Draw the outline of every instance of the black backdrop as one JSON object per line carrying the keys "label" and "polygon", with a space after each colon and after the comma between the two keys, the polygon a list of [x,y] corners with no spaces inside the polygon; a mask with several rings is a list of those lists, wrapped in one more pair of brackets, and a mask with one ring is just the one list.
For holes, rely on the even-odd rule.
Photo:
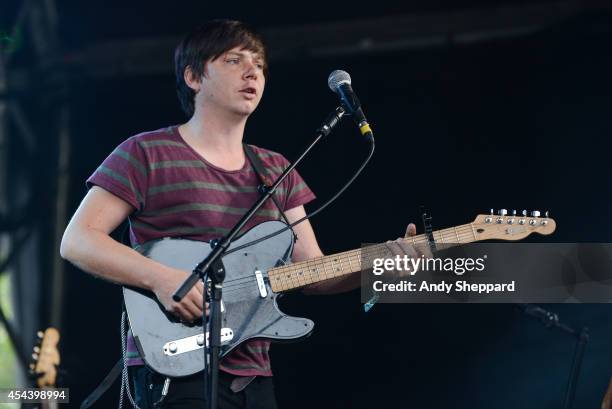
{"label": "black backdrop", "polygon": [[[294,156],[309,142],[312,132],[338,101],[326,87],[326,77],[335,68],[348,70],[377,136],[377,153],[364,174],[335,205],[312,221],[324,252],[330,253],[401,236],[408,221],[419,221],[419,204],[428,205],[437,228],[465,223],[492,207],[549,210],[559,225],[556,234],[545,240],[608,242],[611,191],[609,163],[612,93],[611,21],[609,16],[584,15],[532,35],[509,40],[363,55],[304,59],[274,63],[261,106],[248,123],[246,141]],[[379,305],[365,315],[357,292],[336,296],[307,297],[300,294],[286,296],[282,304],[287,313],[311,317],[317,324],[314,335],[302,343],[274,346],[272,354],[279,403],[282,408],[331,407],[560,408],[573,352],[573,341],[521,315],[513,305]],[[131,135],[184,121],[174,94],[172,75],[74,80],[69,97],[73,113],[71,213],[85,193],[84,180],[119,142]],[[62,344],[62,352],[74,406],[92,389],[119,356],[120,289],[69,267]],[[607,305],[550,305],[569,325],[590,327],[592,334],[578,388],[576,408],[598,407],[610,376],[611,310]],[[299,170],[320,199],[312,207],[331,195],[349,177],[367,151],[348,120]],[[62,28],[69,46],[79,47],[79,41],[119,38],[147,18],[109,8],[97,17],[111,21],[88,26],[96,17],[92,11],[65,12],[70,24]],[[264,27],[279,21],[268,13],[224,12]],[[113,407],[118,393],[115,387],[99,407]],[[180,23],[172,20],[167,25],[190,27],[195,21]],[[303,21],[318,21],[313,11]],[[142,30],[144,34],[156,32],[156,25]]]}

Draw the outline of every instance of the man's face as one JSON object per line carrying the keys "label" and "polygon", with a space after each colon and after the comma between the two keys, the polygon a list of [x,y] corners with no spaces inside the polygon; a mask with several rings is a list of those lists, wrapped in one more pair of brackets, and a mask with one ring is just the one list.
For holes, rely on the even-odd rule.
{"label": "man's face", "polygon": [[197,95],[196,100],[203,108],[224,109],[239,115],[249,115],[255,110],[261,99],[265,87],[264,66],[264,59],[258,54],[240,47],[236,47],[221,55],[213,61],[209,61],[205,67],[205,74],[202,79],[201,92]]}

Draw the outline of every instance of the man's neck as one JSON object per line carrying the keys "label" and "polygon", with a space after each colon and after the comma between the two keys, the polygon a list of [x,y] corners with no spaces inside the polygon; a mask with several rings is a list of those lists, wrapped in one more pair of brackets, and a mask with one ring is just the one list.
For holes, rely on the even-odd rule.
{"label": "man's neck", "polygon": [[208,161],[219,167],[230,170],[240,169],[244,161],[244,155],[242,145],[245,125],[247,117],[229,117],[226,115],[216,115],[210,112],[204,114],[200,112],[196,112],[190,120],[179,128],[182,136],[196,151]]}

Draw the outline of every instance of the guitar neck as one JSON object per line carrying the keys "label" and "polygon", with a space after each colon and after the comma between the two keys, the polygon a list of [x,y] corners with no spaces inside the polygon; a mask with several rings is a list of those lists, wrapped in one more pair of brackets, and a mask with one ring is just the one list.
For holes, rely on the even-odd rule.
{"label": "guitar neck", "polygon": [[[274,268],[268,271],[271,287],[274,292],[281,292],[299,288],[314,283],[362,271],[362,256],[371,262],[373,258],[391,256],[390,252],[385,244],[376,244],[362,248],[348,251]],[[434,240],[437,244],[443,244],[447,247],[454,245],[465,244],[490,238],[480,232],[471,222],[467,224],[432,232]],[[401,239],[405,243],[416,245],[428,245],[428,237],[424,234]]]}

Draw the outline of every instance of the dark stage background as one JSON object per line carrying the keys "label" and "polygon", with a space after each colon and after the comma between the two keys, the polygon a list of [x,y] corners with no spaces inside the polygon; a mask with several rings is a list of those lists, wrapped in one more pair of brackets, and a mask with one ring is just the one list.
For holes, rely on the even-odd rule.
{"label": "dark stage background", "polygon": [[[435,229],[466,223],[491,208],[549,210],[559,227],[546,242],[609,242],[612,191],[609,154],[612,129],[612,15],[606,10],[588,9],[526,33],[471,42],[447,41],[417,46],[318,54],[298,52],[288,57],[271,55],[271,71],[262,103],[247,125],[246,141],[284,153],[290,160],[309,142],[314,130],[337,102],[325,83],[334,68],[348,71],[377,137],[377,153],[365,173],[331,208],[312,220],[323,250],[332,253],[402,236],[407,222],[420,220],[419,205],[425,204],[431,212]],[[307,297],[297,293],[283,298],[283,308],[287,313],[312,318],[317,324],[314,334],[303,343],[275,346],[272,353],[278,399],[281,408],[388,408],[560,408],[575,346],[574,340],[525,316],[513,305],[378,305],[364,314],[358,292],[336,296]],[[247,20],[262,30],[343,20],[347,23],[406,14],[446,13],[492,6],[490,2],[439,2],[372,4],[367,9],[321,3],[212,5],[203,3],[123,5],[117,2],[91,3],[58,2],[59,34],[67,61],[97,43],[147,37],[178,36],[199,21],[219,16]],[[168,68],[148,73],[122,71],[91,76],[92,66],[69,65],[61,98],[70,106],[71,143],[68,214],[72,214],[85,192],[84,181],[117,144],[133,134],[185,121],[174,93],[171,49],[161,49]],[[61,350],[73,407],[98,383],[119,356],[120,289],[66,265]],[[572,327],[589,326],[591,336],[578,385],[575,408],[598,408],[610,377],[612,336],[609,305],[546,305]],[[299,170],[320,199],[309,206],[311,210],[337,190],[363,159],[367,148],[350,122],[346,121]],[[19,96],[38,118],[40,155],[26,167],[38,186],[34,211],[48,235],[52,229],[47,207],[55,194],[47,171],[59,149],[54,132],[46,132],[47,124],[53,123],[53,82],[41,74],[39,85],[24,90]],[[115,406],[119,389],[115,386],[98,407]],[[17,63],[26,70],[32,57],[24,50]],[[17,153],[11,158],[16,173],[25,168]],[[522,7],[528,2],[504,2],[503,7]],[[49,257],[58,248],[42,248],[42,257]],[[97,62],[104,71],[105,57]],[[19,153],[19,142],[11,146]]]}

